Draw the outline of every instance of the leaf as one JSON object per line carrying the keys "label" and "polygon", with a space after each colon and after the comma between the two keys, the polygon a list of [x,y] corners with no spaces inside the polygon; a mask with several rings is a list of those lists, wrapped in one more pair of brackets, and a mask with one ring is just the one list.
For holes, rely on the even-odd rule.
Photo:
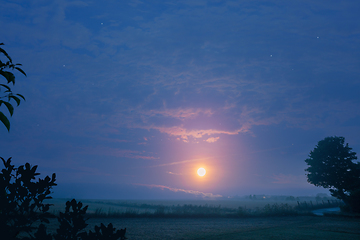
{"label": "leaf", "polygon": [[15,67],[15,69],[16,69],[22,73],[23,75],[27,76],[25,72],[20,68],[19,67]]}
{"label": "leaf", "polygon": [[15,94],[21,97],[24,101],[26,101],[24,96],[20,94]]}
{"label": "leaf", "polygon": [[9,132],[10,130],[10,123],[6,116],[1,112],[0,113],[0,120],[5,126],[8,130]]}
{"label": "leaf", "polygon": [[15,77],[13,73],[6,71],[0,71],[1,76],[2,75],[7,79],[8,83],[13,82],[11,83],[15,84]]}
{"label": "leaf", "polygon": [[[5,50],[1,48],[0,47],[0,52],[1,52],[8,58],[11,63],[12,61],[12,60]],[[0,44],[0,45],[4,45],[5,44]]]}
{"label": "leaf", "polygon": [[4,84],[0,84],[0,86],[2,86],[6,88],[7,89],[9,90],[7,91],[11,91],[11,88],[8,86]]}
{"label": "leaf", "polygon": [[38,166],[36,165],[34,165],[31,170],[33,173],[34,175],[36,171]]}
{"label": "leaf", "polygon": [[2,101],[2,103],[4,103],[8,109],[11,116],[13,115],[14,109],[12,105],[8,102]]}
{"label": "leaf", "polygon": [[17,102],[17,106],[21,105],[20,104],[20,99],[18,97],[11,95],[13,96],[9,96],[9,99],[12,98]]}

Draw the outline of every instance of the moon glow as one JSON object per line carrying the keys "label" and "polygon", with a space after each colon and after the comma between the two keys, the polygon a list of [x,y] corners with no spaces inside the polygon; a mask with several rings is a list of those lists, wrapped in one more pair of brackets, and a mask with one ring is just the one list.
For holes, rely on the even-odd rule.
{"label": "moon glow", "polygon": [[204,168],[200,168],[197,170],[197,174],[202,177],[203,176],[206,174],[206,170]]}

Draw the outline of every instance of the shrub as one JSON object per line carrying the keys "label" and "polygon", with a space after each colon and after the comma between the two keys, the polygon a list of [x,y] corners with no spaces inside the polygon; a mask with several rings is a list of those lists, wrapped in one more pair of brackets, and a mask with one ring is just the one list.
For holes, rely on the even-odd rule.
{"label": "shrub", "polygon": [[3,163],[5,168],[1,170],[0,177],[0,231],[3,236],[10,239],[16,238],[20,232],[31,233],[34,229],[33,224],[38,221],[48,223],[48,218],[52,216],[48,211],[51,204],[45,204],[42,202],[46,199],[51,199],[50,192],[53,186],[56,186],[55,179],[57,175],[53,174],[51,179],[48,175],[43,179],[39,178],[36,182],[34,177],[40,174],[36,172],[38,166],[32,166],[28,163],[17,168],[11,164],[11,157],[6,161],[0,157]]}
{"label": "shrub", "polygon": [[[49,211],[50,204],[44,204],[43,200],[52,198],[50,195],[52,187],[58,185],[55,183],[56,177],[54,173],[51,178],[47,176],[43,179],[35,178],[40,174],[36,172],[37,166],[32,166],[28,163],[17,168],[11,164],[11,157],[6,161],[0,157],[4,165],[0,173],[0,231],[2,240],[11,240],[15,239],[32,240],[100,240],[107,239],[112,240],[121,239],[125,239],[126,229],[116,230],[111,223],[106,227],[102,223],[100,227],[95,226],[95,230],[87,232],[84,230],[87,226],[85,216],[88,206],[83,207],[82,203],[75,200],[67,201],[64,214],[61,211],[57,219],[60,225],[55,234],[47,234],[45,223],[49,223],[49,218],[54,217]],[[24,233],[29,236],[20,238],[20,233]],[[36,228],[34,225],[40,222]]]}

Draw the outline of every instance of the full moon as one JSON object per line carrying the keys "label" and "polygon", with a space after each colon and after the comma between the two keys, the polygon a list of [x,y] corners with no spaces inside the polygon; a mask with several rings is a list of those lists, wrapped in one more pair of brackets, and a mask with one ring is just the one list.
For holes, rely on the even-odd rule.
{"label": "full moon", "polygon": [[200,176],[204,176],[206,174],[206,170],[204,168],[200,168],[197,170],[197,174]]}

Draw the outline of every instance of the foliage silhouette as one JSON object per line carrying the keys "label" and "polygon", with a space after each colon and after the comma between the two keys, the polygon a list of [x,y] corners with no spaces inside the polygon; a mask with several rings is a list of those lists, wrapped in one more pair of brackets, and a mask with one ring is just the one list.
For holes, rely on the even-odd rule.
{"label": "foliage silhouette", "polygon": [[[40,174],[36,172],[37,166],[32,166],[28,163],[17,168],[11,164],[11,157],[7,161],[0,157],[4,165],[0,173],[0,234],[2,240],[11,240],[15,239],[32,240],[80,240],[125,239],[126,229],[116,230],[111,223],[107,227],[101,223],[101,227],[95,226],[94,232],[91,231],[87,232],[84,230],[87,226],[85,216],[88,206],[83,207],[82,203],[78,202],[74,199],[66,202],[65,213],[61,212],[57,218],[60,225],[55,234],[47,234],[45,223],[49,223],[49,218],[54,217],[49,211],[50,204],[44,204],[43,200],[52,198],[50,195],[52,187],[58,185],[55,183],[56,177],[54,173],[51,178],[47,176],[43,179],[35,178]],[[21,233],[25,234],[29,237],[21,237]],[[39,222],[41,224],[36,227]]]}
{"label": "foliage silhouette", "polygon": [[351,151],[352,150],[345,141],[344,137],[335,137],[327,137],[323,140],[319,141],[316,147],[310,152],[309,157],[304,161],[310,166],[304,171],[307,171],[307,178],[308,182],[316,186],[320,186],[325,188],[329,188],[331,195],[344,201],[350,211],[359,212],[360,196],[360,164],[352,161],[357,159],[356,153]]}
{"label": "foliage silhouette", "polygon": [[90,229],[88,236],[87,235],[87,240],[115,240],[119,239],[123,240],[127,238],[125,238],[126,228],[118,230],[114,229],[112,223],[111,223],[106,227],[105,225],[101,223],[100,227],[96,226],[95,227],[95,232],[92,232]]}
{"label": "foliage silhouette", "polygon": [[125,239],[126,228],[120,230],[114,231],[116,230],[111,223],[107,227],[101,223],[100,227],[96,226],[94,227],[95,231],[93,232],[90,230],[88,233],[84,230],[87,226],[85,218],[86,213],[88,206],[83,207],[83,204],[74,199],[66,202],[65,213],[60,213],[58,219],[60,226],[57,230],[57,234],[53,236],[55,240],[71,240],[75,239],[90,240],[110,240]]}
{"label": "foliage silhouette", "polygon": [[[14,85],[15,83],[15,76],[11,71],[17,70],[26,76],[26,73],[20,68],[21,64],[15,64],[13,63],[11,58],[8,54],[4,49],[0,47],[0,53],[1,53],[5,56],[7,60],[4,62],[0,60],[0,75],[4,77],[7,81],[7,83],[5,84],[0,84],[0,107],[3,103],[9,112],[10,116],[12,116],[14,111],[14,108],[10,101],[12,98],[16,103],[18,107],[22,99],[25,100],[24,96],[20,94],[14,94],[11,89],[10,84]],[[10,130],[10,122],[3,112],[1,110],[0,113],[0,120],[7,129]],[[0,45],[5,45],[2,43],[0,43]]]}
{"label": "foliage silhouette", "polygon": [[56,186],[55,179],[57,175],[53,174],[51,179],[48,175],[43,179],[38,179],[36,182],[34,177],[40,174],[36,172],[37,166],[32,166],[28,163],[17,168],[13,165],[11,165],[11,157],[6,161],[0,157],[3,163],[5,168],[1,170],[0,177],[0,231],[2,235],[7,237],[10,239],[15,239],[20,232],[24,232],[29,233],[34,230],[33,224],[38,221],[49,223],[48,219],[51,215],[48,211],[51,204],[45,204],[42,202],[46,199],[51,199],[50,195],[52,187]]}
{"label": "foliage silhouette", "polygon": [[[84,230],[88,224],[85,223],[84,216],[88,207],[89,206],[82,207],[82,203],[80,202],[77,203],[74,198],[71,202],[69,201],[66,202],[65,213],[60,212],[58,219],[60,226],[57,230],[57,234],[54,236],[55,240],[79,239],[83,239],[87,234]],[[72,211],[69,210],[71,206]]]}

